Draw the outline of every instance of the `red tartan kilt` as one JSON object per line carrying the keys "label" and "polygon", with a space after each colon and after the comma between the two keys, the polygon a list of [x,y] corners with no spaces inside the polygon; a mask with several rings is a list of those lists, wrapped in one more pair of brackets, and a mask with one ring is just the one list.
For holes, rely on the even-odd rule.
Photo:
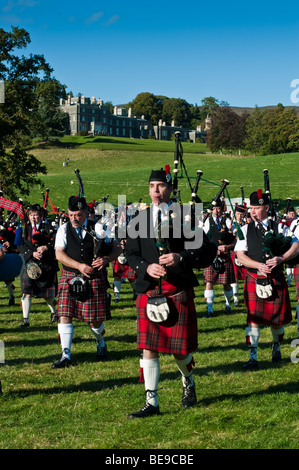
{"label": "red tartan kilt", "polygon": [[296,300],[299,300],[299,264],[298,264],[294,266],[294,280],[296,288]]}
{"label": "red tartan kilt", "polygon": [[235,262],[236,255],[235,252],[232,252],[231,258],[233,263],[234,273],[236,282],[239,280],[245,280],[247,272],[247,269],[243,266],[238,266]]}
{"label": "red tartan kilt", "polygon": [[257,297],[255,290],[255,283],[256,279],[251,275],[248,274],[245,281],[244,288],[244,300],[247,311],[247,322],[249,323],[253,322],[258,324],[282,326],[283,325],[288,324],[292,321],[291,306],[287,284],[283,275],[282,275],[277,279],[272,278],[273,288],[274,293],[272,297],[268,299],[261,299]]}
{"label": "red tartan kilt", "polygon": [[165,282],[162,283],[163,295],[167,296],[170,309],[170,315],[166,322],[160,323],[156,323],[149,320],[146,314],[146,308],[148,296],[158,295],[156,291],[151,291],[146,294],[139,294],[136,301],[137,313],[137,349],[147,349],[160,352],[185,355],[196,350],[198,346],[197,333],[197,319],[194,301],[194,292],[192,288],[179,294],[174,297],[169,297],[177,292],[177,288]]}
{"label": "red tartan kilt", "polygon": [[90,299],[84,302],[78,301],[70,298],[68,293],[69,287],[69,281],[76,276],[74,273],[66,271],[62,269],[61,275],[58,288],[58,294],[57,298],[58,302],[58,317],[65,316],[87,322],[102,321],[111,319],[110,302],[105,285],[105,278],[100,270],[98,277],[89,281],[92,294]]}
{"label": "red tartan kilt", "polygon": [[122,264],[117,260],[116,259],[113,263],[112,268],[113,266],[113,277],[127,278],[129,280],[135,280],[136,275],[135,274],[134,270],[127,264]]}
{"label": "red tartan kilt", "polygon": [[230,256],[225,260],[225,272],[222,274],[217,273],[213,271],[212,266],[207,267],[203,270],[204,278],[205,283],[220,284],[224,285],[227,284],[231,284],[236,282],[236,280],[234,272],[234,266]]}

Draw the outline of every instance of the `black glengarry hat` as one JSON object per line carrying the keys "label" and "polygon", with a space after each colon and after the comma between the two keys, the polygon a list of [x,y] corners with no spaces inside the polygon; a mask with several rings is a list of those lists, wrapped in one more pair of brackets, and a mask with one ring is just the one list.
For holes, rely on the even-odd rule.
{"label": "black glengarry hat", "polygon": [[68,208],[69,210],[74,212],[82,210],[88,210],[88,206],[84,197],[72,196],[69,199],[68,204]]}
{"label": "black glengarry hat", "polygon": [[151,174],[149,178],[149,182],[154,181],[160,181],[166,183],[170,185],[172,184],[172,178],[170,172],[170,167],[169,165],[165,165],[165,169],[161,168],[160,170],[152,170]]}
{"label": "black glengarry hat", "polygon": [[43,211],[42,207],[38,204],[33,204],[28,208],[27,213],[32,212],[40,212],[42,215]]}
{"label": "black glengarry hat", "polygon": [[255,192],[251,193],[250,198],[250,205],[253,206],[258,206],[269,205],[270,203],[268,194],[264,193],[263,194],[261,189],[259,189]]}

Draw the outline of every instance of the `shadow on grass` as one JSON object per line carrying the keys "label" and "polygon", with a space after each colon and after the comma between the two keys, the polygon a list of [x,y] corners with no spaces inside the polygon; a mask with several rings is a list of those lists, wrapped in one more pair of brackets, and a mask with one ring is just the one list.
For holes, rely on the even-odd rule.
{"label": "shadow on grass", "polygon": [[240,394],[229,394],[231,393],[216,396],[214,397],[202,399],[198,401],[198,406],[208,406],[214,403],[218,403],[222,401],[231,400],[235,401],[235,402],[254,397],[277,394],[281,393],[298,394],[299,390],[299,382],[289,382],[289,383],[270,386],[266,389],[261,390],[257,391]]}

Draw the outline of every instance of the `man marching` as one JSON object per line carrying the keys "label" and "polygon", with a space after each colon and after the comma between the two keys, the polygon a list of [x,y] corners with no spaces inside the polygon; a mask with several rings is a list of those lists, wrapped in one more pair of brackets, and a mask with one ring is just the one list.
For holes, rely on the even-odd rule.
{"label": "man marching", "polygon": [[[136,234],[132,232],[132,224],[134,219],[129,223],[126,250],[126,255],[129,264],[134,270],[136,274],[137,312],[137,348],[143,351],[142,363],[146,396],[146,404],[138,411],[130,414],[128,418],[141,418],[160,414],[158,399],[158,385],[160,373],[159,353],[173,353],[178,369],[181,373],[183,385],[182,407],[194,406],[197,402],[194,379],[192,373],[194,362],[192,353],[197,349],[197,322],[193,288],[199,284],[192,270],[193,266],[204,267],[210,264],[214,258],[216,250],[214,246],[210,244],[206,236],[202,232],[202,245],[192,249],[186,249],[185,244],[186,240],[180,223],[179,237],[167,239],[168,248],[164,254],[159,254],[159,211],[162,210],[161,218],[169,219],[169,211],[171,211],[171,202],[170,198],[173,188],[170,174],[162,170],[152,171],[149,180],[149,194],[152,201],[152,206],[140,212],[137,218],[139,227],[144,232]],[[161,316],[161,322],[156,321],[153,303],[159,303],[163,313],[168,312],[169,316]],[[162,295],[157,298],[159,291],[160,286]],[[154,314],[150,316],[153,308]]]}
{"label": "man marching", "polygon": [[55,258],[54,251],[54,242],[55,234],[50,224],[43,220],[44,215],[42,207],[38,204],[34,204],[27,210],[27,215],[29,222],[23,238],[23,244],[20,248],[20,252],[23,256],[25,261],[25,267],[20,276],[22,297],[21,300],[23,319],[21,327],[24,328],[29,326],[29,316],[31,308],[32,297],[44,298],[51,312],[51,322],[57,321],[56,303],[55,299],[57,292],[57,278],[58,264]]}
{"label": "man marching", "polygon": [[[279,362],[281,358],[280,346],[284,333],[284,326],[292,321],[291,307],[287,285],[283,271],[283,263],[295,257],[299,250],[299,244],[297,239],[293,238],[291,247],[282,255],[283,248],[277,253],[267,254],[269,245],[267,235],[273,237],[277,236],[279,229],[278,224],[268,219],[268,214],[270,203],[268,196],[259,189],[250,195],[250,203],[252,222],[241,228],[245,239],[238,239],[235,248],[239,262],[248,268],[244,288],[244,299],[247,311],[246,342],[249,346],[250,356],[249,360],[243,367],[243,371],[249,371],[258,367],[257,350],[260,334],[260,325],[270,326],[273,339],[272,350],[272,362]],[[283,235],[290,235],[286,231]],[[277,244],[280,239],[276,238]],[[286,240],[282,239],[282,244]]]}
{"label": "man marching", "polygon": [[223,201],[218,201],[214,206],[211,217],[207,219],[204,226],[204,230],[211,242],[217,246],[217,259],[222,262],[222,269],[217,269],[214,263],[210,266],[204,269],[204,278],[206,286],[204,293],[207,307],[207,318],[213,316],[214,312],[213,307],[215,294],[214,287],[215,284],[223,284],[223,292],[225,299],[225,313],[229,314],[231,310],[230,305],[233,295],[233,290],[231,285],[235,283],[235,279],[233,263],[231,257],[231,252],[234,248],[236,239],[232,232],[232,223],[230,219],[226,218],[223,212]]}
{"label": "man marching", "polygon": [[[95,252],[95,241],[90,232],[91,225],[88,221],[88,206],[84,197],[73,196],[69,198],[68,209],[69,222],[62,225],[58,230],[55,245],[55,251],[57,260],[62,263],[62,271],[59,283],[58,296],[58,315],[59,319],[58,330],[61,342],[62,356],[58,361],[52,364],[52,368],[62,368],[71,366],[71,348],[74,330],[72,319],[74,318],[87,322],[96,339],[97,349],[97,360],[102,361],[107,359],[107,347],[103,336],[104,332],[104,321],[111,319],[110,306],[110,296],[107,292],[107,286],[103,269],[121,253],[121,248],[116,240],[112,240],[110,253],[105,256]],[[102,226],[98,221],[93,228],[98,240],[103,239]]]}

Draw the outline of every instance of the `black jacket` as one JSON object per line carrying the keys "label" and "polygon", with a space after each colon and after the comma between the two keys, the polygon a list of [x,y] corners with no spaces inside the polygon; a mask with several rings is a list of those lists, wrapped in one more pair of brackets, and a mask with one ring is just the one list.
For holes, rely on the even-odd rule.
{"label": "black jacket", "polygon": [[[139,236],[135,237],[130,235],[130,223],[128,227],[128,234],[125,253],[129,264],[136,273],[136,293],[143,293],[157,286],[158,281],[149,276],[146,271],[150,264],[159,262],[159,251],[156,245],[156,238],[149,236],[153,232],[151,212],[150,208],[142,211],[138,214],[139,223],[137,227],[146,227],[147,237]],[[194,268],[204,268],[211,265],[216,255],[216,246],[209,242],[208,238],[205,233],[201,230],[202,240],[202,245],[197,248],[186,249],[185,242],[190,242],[190,239],[184,237],[183,228],[181,226],[181,236],[174,238],[172,235],[169,240],[170,252],[179,253],[183,260],[179,265],[167,268],[167,281],[181,289],[184,289],[198,285],[197,279],[193,271]]]}

